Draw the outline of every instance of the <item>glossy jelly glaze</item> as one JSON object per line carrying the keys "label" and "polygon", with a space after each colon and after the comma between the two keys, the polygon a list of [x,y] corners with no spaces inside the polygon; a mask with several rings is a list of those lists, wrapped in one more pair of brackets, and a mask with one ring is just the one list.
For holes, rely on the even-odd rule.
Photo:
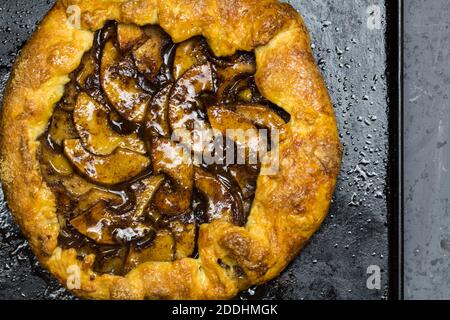
{"label": "glossy jelly glaze", "polygon": [[140,27],[107,23],[103,29],[97,32],[92,49],[84,55],[80,67],[71,74],[63,97],[56,107],[47,131],[41,138],[41,168],[47,183],[53,190],[58,200],[57,210],[61,229],[58,243],[65,248],[76,248],[81,258],[95,253],[95,272],[123,275],[145,261],[166,261],[195,256],[198,225],[220,219],[244,226],[251,208],[261,164],[210,164],[203,161],[194,162],[195,154],[204,150],[182,148],[188,136],[179,135],[176,143],[173,138],[178,131],[194,134],[196,130],[215,129],[225,134],[224,147],[236,148],[236,141],[226,135],[226,129],[281,129],[290,116],[262,97],[254,81],[255,59],[253,53],[241,52],[229,57],[221,58],[213,56],[204,38],[193,38],[176,45],[163,30],[155,26]]}

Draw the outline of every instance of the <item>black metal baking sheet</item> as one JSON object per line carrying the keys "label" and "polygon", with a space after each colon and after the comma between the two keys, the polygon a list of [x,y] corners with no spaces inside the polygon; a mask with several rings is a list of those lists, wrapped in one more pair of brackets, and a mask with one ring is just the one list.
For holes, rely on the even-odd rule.
{"label": "black metal baking sheet", "polygon": [[[398,297],[401,290],[401,253],[398,246],[401,242],[400,213],[399,151],[401,136],[398,69],[399,63],[399,4],[395,1],[377,1],[377,8],[372,0],[296,0],[288,2],[301,12],[310,30],[315,55],[327,83],[334,103],[344,150],[343,166],[329,216],[321,229],[311,240],[309,244],[281,276],[265,285],[251,289],[240,295],[240,299],[385,299]],[[0,211],[0,299],[71,299],[72,295],[64,289],[38,264],[13,220],[1,194]],[[44,15],[52,7],[53,1],[3,0],[0,6],[0,92],[4,89],[14,60],[18,52]],[[381,272],[381,290],[369,290],[366,285],[367,278],[366,269],[372,265],[380,266]],[[379,8],[382,17],[380,29],[369,27],[367,23],[368,18],[374,18]]]}

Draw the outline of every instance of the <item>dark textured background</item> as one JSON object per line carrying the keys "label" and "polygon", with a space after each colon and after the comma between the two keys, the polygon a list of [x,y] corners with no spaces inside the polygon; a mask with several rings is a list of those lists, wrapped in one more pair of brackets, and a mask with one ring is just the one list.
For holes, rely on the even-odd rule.
{"label": "dark textured background", "polygon": [[404,59],[405,77],[405,200],[405,297],[416,299],[430,298],[441,299],[450,299],[450,176],[449,172],[450,148],[449,142],[450,126],[450,105],[449,101],[450,83],[450,2],[445,0],[406,0],[405,13],[405,55]]}
{"label": "dark textured background", "polygon": [[[284,274],[270,283],[244,294],[243,298],[258,297],[288,299],[381,299],[387,297],[388,269],[388,205],[385,191],[388,159],[388,105],[387,98],[385,24],[381,30],[368,30],[366,23],[368,6],[375,3],[370,0],[316,0],[312,1],[288,1],[301,11],[311,31],[315,55],[329,87],[338,119],[344,151],[343,168],[330,214],[322,228]],[[6,205],[2,202],[0,219],[0,299],[58,299],[72,297],[38,266],[25,241],[12,221]],[[12,62],[44,13],[51,7],[52,1],[32,2],[24,0],[4,1],[0,5],[0,87],[3,88],[8,78]],[[382,289],[373,291],[366,289],[366,270],[369,265],[379,265],[383,271],[382,278]]]}

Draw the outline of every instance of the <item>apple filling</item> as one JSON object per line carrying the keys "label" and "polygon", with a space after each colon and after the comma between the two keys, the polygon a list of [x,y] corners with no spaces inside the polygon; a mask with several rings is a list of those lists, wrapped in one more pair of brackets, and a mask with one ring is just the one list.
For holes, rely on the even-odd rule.
{"label": "apple filling", "polygon": [[42,172],[47,184],[56,195],[58,217],[60,225],[59,245],[64,248],[76,248],[80,259],[95,256],[92,261],[95,272],[123,275],[142,263],[150,261],[168,261],[196,256],[196,239],[199,225],[217,220],[224,220],[239,226],[245,225],[255,194],[261,163],[250,164],[227,161],[216,163],[195,160],[196,153],[209,146],[186,148],[188,137],[197,130],[213,130],[224,135],[223,144],[237,149],[238,141],[227,133],[228,129],[255,130],[259,129],[282,130],[290,116],[263,97],[258,91],[254,78],[256,66],[254,54],[241,51],[232,56],[219,58],[211,52],[205,39],[196,37],[177,44],[159,27],[107,23],[104,28],[96,33],[92,49],[83,56],[80,67],[71,74],[62,98],[55,108],[46,132],[40,139],[41,145],[39,155]]}

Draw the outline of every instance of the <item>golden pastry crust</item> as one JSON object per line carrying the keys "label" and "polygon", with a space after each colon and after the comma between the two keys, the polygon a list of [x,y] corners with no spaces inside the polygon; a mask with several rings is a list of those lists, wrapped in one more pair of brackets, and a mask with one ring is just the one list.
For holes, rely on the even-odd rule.
{"label": "golden pastry crust", "polygon": [[[324,83],[313,58],[308,34],[302,19],[291,6],[270,0],[60,0],[48,14],[21,53],[15,65],[4,99],[1,128],[1,176],[8,203],[36,255],[42,264],[75,294],[81,297],[99,299],[227,299],[254,284],[261,284],[277,276],[295,256],[321,224],[328,210],[340,166],[341,151],[333,109]],[[79,261],[75,249],[64,250],[58,247],[59,226],[56,214],[55,196],[42,179],[37,156],[38,138],[45,130],[55,105],[61,98],[70,73],[77,68],[84,53],[92,47],[93,32],[101,28],[107,20],[139,24],[159,24],[177,43],[199,34],[204,36],[215,54],[219,56],[229,55],[239,50],[255,50],[257,64],[256,81],[259,89],[265,97],[291,114],[291,121],[285,126],[280,144],[280,166],[277,175],[258,177],[256,196],[247,224],[242,227],[219,221],[201,226],[198,243],[199,259],[186,258],[172,262],[148,262],[140,265],[125,276],[99,275],[92,271],[93,255]],[[67,8],[73,5],[81,7],[81,28],[77,29],[68,23]]]}

